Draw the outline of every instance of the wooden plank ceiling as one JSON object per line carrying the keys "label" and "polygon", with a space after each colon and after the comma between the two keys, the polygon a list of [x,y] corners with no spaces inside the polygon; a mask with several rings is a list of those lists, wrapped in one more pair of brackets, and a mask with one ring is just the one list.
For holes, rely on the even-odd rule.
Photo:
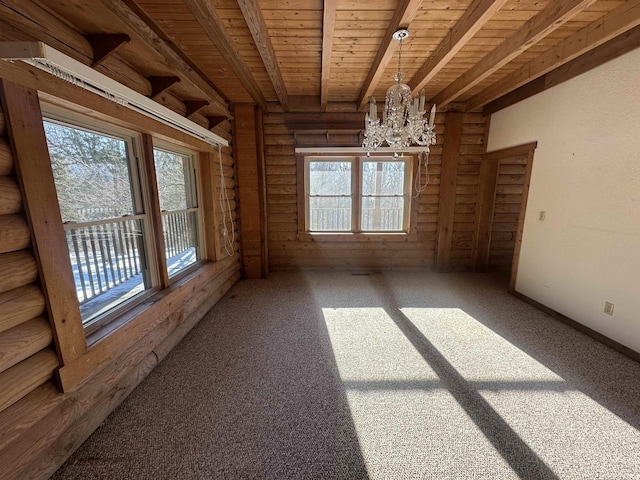
{"label": "wooden plank ceiling", "polygon": [[[191,84],[176,83],[167,87],[177,98],[197,101],[191,83],[202,92],[204,82],[217,92],[221,101],[236,103],[254,102],[267,111],[363,111],[371,94],[382,101],[398,65],[398,42],[391,40],[391,33],[399,27],[408,27],[411,37],[403,43],[402,64],[404,79],[416,94],[423,90],[431,101],[443,106],[455,102],[456,109],[475,110],[616,37],[640,25],[640,0],[256,0],[41,0],[43,5],[85,34],[116,33],[143,36],[138,22],[142,21],[147,32],[146,46],[154,45],[153,36],[163,40],[166,49],[175,52],[169,57],[159,58],[139,47],[136,38],[118,49],[119,57],[147,77],[181,75],[175,69],[187,65],[190,69]],[[215,105],[205,106],[204,114],[216,114]]]}

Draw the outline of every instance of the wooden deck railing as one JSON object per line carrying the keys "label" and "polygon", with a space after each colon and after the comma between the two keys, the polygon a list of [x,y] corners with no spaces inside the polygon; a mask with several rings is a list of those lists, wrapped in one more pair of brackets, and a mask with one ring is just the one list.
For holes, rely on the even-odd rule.
{"label": "wooden deck railing", "polygon": [[141,216],[132,216],[119,219],[101,220],[79,223],[69,223],[65,224],[70,256],[79,299],[81,304],[104,293],[137,275],[140,275],[144,260],[141,220]]}
{"label": "wooden deck railing", "polygon": [[[68,246],[79,300],[81,305],[135,277],[140,277],[145,264],[145,258],[142,231],[142,216],[128,216],[122,218],[90,221],[81,223],[69,222],[65,224]],[[197,209],[189,209],[180,211],[162,212],[166,258],[171,259],[197,246]]]}
{"label": "wooden deck railing", "polygon": [[309,224],[312,231],[347,231],[351,229],[351,208],[316,208],[312,207],[310,210],[310,220]]}
{"label": "wooden deck railing", "polygon": [[[310,210],[310,227],[312,231],[347,231],[351,229],[351,208],[316,208],[312,207]],[[361,229],[364,231],[372,231],[376,230],[389,231],[403,231],[403,208],[380,208],[378,209],[362,209]],[[382,227],[376,229],[374,228],[377,223]]]}
{"label": "wooden deck railing", "polygon": [[[361,222],[362,230],[367,231],[377,230],[390,231],[399,231],[403,230],[403,208],[380,208],[378,209],[362,209],[363,214]],[[380,226],[379,228],[375,228],[376,224]]]}
{"label": "wooden deck railing", "polygon": [[166,257],[171,258],[197,245],[197,209],[187,209],[178,211],[162,212],[162,217],[165,243]]}

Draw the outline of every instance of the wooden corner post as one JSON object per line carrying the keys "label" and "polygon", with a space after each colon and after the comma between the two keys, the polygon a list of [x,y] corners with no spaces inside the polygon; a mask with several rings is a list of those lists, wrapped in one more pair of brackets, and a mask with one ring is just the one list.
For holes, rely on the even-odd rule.
{"label": "wooden corner post", "polygon": [[438,272],[446,272],[451,270],[451,259],[455,202],[462,130],[463,116],[462,112],[447,112],[445,118],[445,125],[440,194],[440,199],[438,213],[437,238],[435,259],[433,269]]}
{"label": "wooden corner post", "polygon": [[267,274],[267,247],[265,207],[265,173],[261,122],[262,117],[255,104],[234,104],[233,138],[233,150],[237,171],[238,201],[240,240],[244,278],[264,278]]}

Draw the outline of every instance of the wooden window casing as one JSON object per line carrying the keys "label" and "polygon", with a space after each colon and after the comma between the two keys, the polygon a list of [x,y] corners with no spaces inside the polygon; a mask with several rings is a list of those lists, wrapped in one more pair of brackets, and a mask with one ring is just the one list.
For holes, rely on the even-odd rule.
{"label": "wooden window casing", "polygon": [[[297,166],[298,182],[298,240],[307,241],[317,237],[326,240],[346,241],[377,240],[383,241],[390,236],[401,236],[409,240],[416,240],[417,216],[417,198],[414,198],[413,185],[414,178],[418,173],[418,162],[411,156],[393,158],[388,155],[371,155],[370,157],[364,156],[298,156]],[[349,196],[351,200],[351,228],[347,230],[315,230],[310,229],[309,200],[309,162],[351,162],[351,192]],[[404,178],[404,189],[403,193],[404,205],[402,216],[402,228],[391,230],[366,230],[361,228],[363,198],[368,196],[362,194],[363,168],[364,162],[401,162],[405,163]]]}
{"label": "wooden window casing", "polygon": [[[122,302],[112,305],[109,309],[90,319],[83,318],[83,326],[90,345],[103,338],[116,326],[120,325],[123,314],[143,302],[156,292],[180,280],[203,263],[208,247],[204,238],[203,213],[200,207],[200,192],[205,188],[201,186],[199,167],[199,156],[197,151],[166,138],[156,139],[151,135],[137,131],[133,128],[120,126],[103,118],[97,119],[63,107],[43,102],[42,107],[45,121],[51,122],[101,135],[110,136],[125,141],[130,165],[130,179],[134,208],[133,215],[124,218],[142,223],[144,254],[140,261],[144,268],[144,291],[130,297],[124,298]],[[162,226],[157,179],[153,154],[155,148],[188,158],[190,171],[186,178],[189,183],[187,196],[190,204],[196,206],[185,211],[194,213],[197,220],[197,257],[195,262],[169,276],[166,260],[164,235]],[[65,230],[85,224],[65,224]],[[100,225],[104,222],[90,222],[86,225]]]}
{"label": "wooden window casing", "polygon": [[[85,332],[89,335],[119,316],[123,310],[133,307],[146,299],[160,284],[159,267],[152,253],[158,248],[154,241],[153,227],[149,213],[152,188],[145,179],[144,172],[149,168],[148,161],[143,152],[141,135],[136,132],[58,109],[44,107],[44,121],[67,129],[124,142],[128,167],[129,187],[132,201],[131,212],[118,217],[101,218],[91,221],[65,221],[64,228],[73,245],[78,279],[81,283],[76,282],[76,290],[82,289],[85,309],[81,308]],[[119,286],[124,287],[128,281],[134,280],[139,274],[142,290],[135,286],[128,292],[122,291],[112,301],[108,301]]]}
{"label": "wooden window casing", "polygon": [[[211,300],[210,288],[226,288],[238,277],[236,253],[228,259],[220,254],[219,232],[216,191],[223,175],[214,170],[219,155],[210,144],[113,102],[79,88],[71,87],[63,80],[23,66],[6,62],[1,81],[4,117],[9,131],[9,138],[21,188],[27,224],[22,234],[30,233],[58,358],[61,366],[55,371],[56,380],[63,392],[72,392],[107,367],[114,369],[113,360],[127,354],[127,362],[141,361],[167,334],[191,315],[199,315],[199,305]],[[205,237],[202,265],[170,284],[162,282],[152,294],[138,305],[123,308],[111,321],[90,335],[83,329],[69,256],[61,253],[68,249],[58,204],[43,128],[43,109],[47,117],[56,108],[72,116],[76,114],[88,121],[93,120],[141,134],[143,150],[157,140],[195,151],[202,175],[200,181]],[[151,218],[155,212],[151,200],[158,197],[150,191],[148,211]],[[143,168],[144,184],[151,185],[148,179],[154,169]],[[225,173],[225,182],[230,177]]]}
{"label": "wooden window casing", "polygon": [[[353,232],[357,224],[357,210],[356,200],[358,197],[358,183],[353,171],[357,169],[357,163],[353,157],[328,157],[324,158],[310,157],[306,157],[305,162],[305,231],[311,233],[336,233]],[[329,165],[334,164],[345,164],[349,165],[348,183],[349,189],[349,193],[328,193],[311,195],[311,176],[309,173],[310,163],[321,163]],[[310,215],[311,203],[311,198],[324,199],[348,200],[348,207],[349,211],[348,228],[320,229],[312,230]]]}
{"label": "wooden window casing", "polygon": [[[193,221],[194,236],[190,239],[194,245],[189,247],[195,248],[195,261],[173,273],[167,272],[169,281],[173,282],[186,274],[201,262],[205,253],[204,225],[200,198],[201,194],[200,189],[201,178],[197,152],[175,146],[165,142],[155,142],[154,147],[154,167],[157,167],[155,163],[155,152],[163,152],[183,158],[185,197],[186,207],[176,210],[168,210],[160,203],[161,215],[164,219],[162,230],[165,238],[172,235],[172,230],[179,228],[180,222],[172,226],[168,220],[170,214],[176,214],[188,217]],[[162,178],[158,178],[158,173],[156,168],[156,188],[159,197],[162,197]],[[181,247],[174,247],[170,244],[165,246],[165,252]],[[166,257],[163,265],[167,268]],[[183,218],[182,223],[187,220]]]}

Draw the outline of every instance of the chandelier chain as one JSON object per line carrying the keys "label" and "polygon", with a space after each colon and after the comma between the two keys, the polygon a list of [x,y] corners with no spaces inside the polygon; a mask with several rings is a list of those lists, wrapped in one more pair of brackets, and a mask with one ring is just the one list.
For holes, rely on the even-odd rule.
{"label": "chandelier chain", "polygon": [[401,38],[400,38],[399,42],[399,46],[398,63],[398,72],[401,72],[401,63],[402,47],[402,43],[403,39]]}

